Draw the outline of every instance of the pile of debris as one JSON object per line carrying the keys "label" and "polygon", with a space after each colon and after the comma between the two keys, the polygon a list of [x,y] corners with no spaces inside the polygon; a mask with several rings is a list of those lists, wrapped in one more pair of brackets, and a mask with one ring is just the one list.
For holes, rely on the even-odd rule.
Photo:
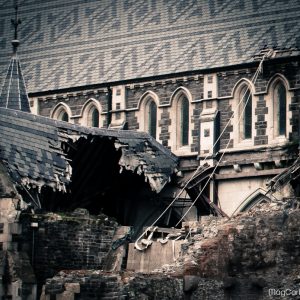
{"label": "pile of debris", "polygon": [[[184,270],[186,266],[193,266],[197,267],[197,258],[202,249],[202,245],[207,243],[212,239],[216,238],[223,234],[227,229],[234,228],[239,234],[247,222],[256,219],[264,218],[267,216],[281,214],[284,221],[293,211],[300,209],[300,199],[294,197],[292,198],[285,198],[281,201],[277,201],[263,202],[258,204],[249,211],[241,213],[231,218],[222,218],[211,216],[203,216],[199,222],[183,222],[182,236],[186,232],[186,237],[183,244],[181,246],[181,256],[172,264],[165,264],[160,268],[153,271],[153,273],[181,274]],[[229,240],[231,238],[229,234],[228,236]]]}

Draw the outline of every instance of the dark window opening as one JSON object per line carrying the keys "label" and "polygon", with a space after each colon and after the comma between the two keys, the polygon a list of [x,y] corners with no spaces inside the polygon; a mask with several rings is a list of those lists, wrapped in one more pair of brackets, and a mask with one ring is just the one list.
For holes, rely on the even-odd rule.
{"label": "dark window opening", "polygon": [[245,91],[245,89],[242,93],[243,97],[243,102],[242,100],[243,106],[242,104],[242,109],[244,109],[243,116],[243,138],[246,139],[251,139],[252,137],[252,96],[249,90]]}
{"label": "dark window opening", "polygon": [[96,108],[94,110],[93,108],[91,119],[92,117],[92,127],[99,127],[99,112]]}
{"label": "dark window opening", "polygon": [[213,83],[213,76],[209,75],[207,78],[207,81],[209,84]]}
{"label": "dark window opening", "polygon": [[151,136],[155,138],[156,138],[157,122],[157,107],[154,101],[151,101],[151,103],[149,105],[148,125],[148,131]]}
{"label": "dark window opening", "polygon": [[61,120],[67,122],[69,121],[69,117],[67,113],[68,112],[63,112],[61,116]]}
{"label": "dark window opening", "polygon": [[283,84],[279,83],[276,89],[276,100],[277,100],[275,105],[278,107],[277,115],[278,125],[278,134],[281,135],[286,135],[286,90]]}
{"label": "dark window opening", "polygon": [[180,130],[181,128],[180,135],[180,142],[181,146],[185,146],[189,144],[189,103],[187,98],[185,96],[181,101],[180,121]]}

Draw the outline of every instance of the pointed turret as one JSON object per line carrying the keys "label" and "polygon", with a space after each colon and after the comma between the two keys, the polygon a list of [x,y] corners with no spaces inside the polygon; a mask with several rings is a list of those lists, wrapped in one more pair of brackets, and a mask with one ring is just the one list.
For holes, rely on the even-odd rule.
{"label": "pointed turret", "polygon": [[29,101],[23,76],[19,59],[17,55],[17,49],[19,45],[18,34],[18,25],[22,22],[18,18],[18,7],[19,6],[15,5],[15,19],[11,21],[14,26],[15,30],[14,35],[14,41],[12,39],[13,53],[2,88],[0,92],[0,107],[2,107],[29,112],[30,112]]}

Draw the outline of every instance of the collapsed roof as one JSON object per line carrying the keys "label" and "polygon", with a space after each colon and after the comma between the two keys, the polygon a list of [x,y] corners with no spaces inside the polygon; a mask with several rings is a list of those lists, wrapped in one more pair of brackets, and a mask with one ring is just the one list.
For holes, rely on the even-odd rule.
{"label": "collapsed roof", "polygon": [[[251,57],[262,48],[300,48],[299,29],[300,2],[296,0],[279,1],[275,0],[253,1],[230,0],[222,1],[212,0],[208,1],[192,0],[179,1],[169,0],[143,1],[103,0],[76,1],[70,0],[31,0],[20,3],[20,15],[22,19],[22,25],[20,29],[20,37],[23,42],[20,53],[23,63],[24,74],[28,82],[29,93],[127,80],[138,78],[214,68],[239,64],[251,61]],[[0,77],[4,77],[8,58],[11,50],[8,42],[11,38],[10,34],[11,18],[13,14],[13,1],[0,1]]]}
{"label": "collapsed roof", "polygon": [[4,108],[0,108],[0,159],[5,166],[13,182],[26,188],[49,186],[56,190],[65,191],[68,185],[71,181],[72,169],[70,160],[67,156],[66,148],[74,146],[73,142],[83,138],[101,138],[105,140],[113,141],[116,151],[120,150],[121,154],[119,159],[120,173],[124,168],[138,174],[144,175],[152,189],[158,193],[170,179],[170,176],[176,171],[177,163],[177,158],[167,149],[161,145],[146,133],[138,132],[93,128],[84,127],[39,116],[24,112]]}
{"label": "collapsed roof", "polygon": [[279,190],[292,181],[299,180],[300,174],[300,157],[298,157],[291,166],[285,169],[284,171],[277,175],[268,182],[267,185],[269,189],[269,191],[274,192],[278,190]]}

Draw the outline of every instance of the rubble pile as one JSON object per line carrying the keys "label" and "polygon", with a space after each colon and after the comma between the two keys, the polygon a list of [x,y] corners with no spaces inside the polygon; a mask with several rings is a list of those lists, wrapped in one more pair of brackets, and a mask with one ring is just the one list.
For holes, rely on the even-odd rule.
{"label": "rubble pile", "polygon": [[279,294],[282,299],[290,299],[288,294],[284,294],[286,289],[293,291],[299,290],[300,276],[299,268],[300,262],[300,206],[297,198],[291,198],[281,201],[262,203],[249,211],[227,219],[219,219],[212,217],[205,217],[197,224],[193,224],[191,235],[182,246],[181,257],[173,264],[164,266],[156,272],[184,278],[184,293],[191,293],[191,299],[217,299],[229,297],[236,297],[256,299],[263,297],[262,299],[275,299]]}
{"label": "rubble pile", "polygon": [[[201,221],[197,222],[184,223],[183,226],[190,226],[190,232],[189,236],[181,246],[181,256],[172,264],[163,265],[160,269],[156,269],[153,273],[159,272],[171,274],[182,274],[185,265],[197,266],[197,257],[201,252],[202,245],[207,243],[207,241],[218,237],[219,233],[222,234],[230,228],[234,229],[237,233],[241,232],[247,223],[250,223],[257,218],[265,218],[272,215],[282,215],[283,219],[287,218],[291,213],[300,209],[300,201],[296,198],[287,198],[282,201],[276,201],[259,203],[249,211],[241,213],[231,218],[220,218],[212,216],[205,216],[201,218]],[[231,239],[234,237],[230,234],[227,238]]]}
{"label": "rubble pile", "polygon": [[68,272],[61,272],[51,279],[47,280],[44,290],[44,295],[64,295],[77,292],[76,299],[187,299],[207,299],[211,300],[224,299],[275,299],[280,293],[280,299],[290,299],[288,294],[283,295],[286,289],[294,291],[299,290],[300,276],[299,268],[300,264],[300,214],[299,203],[297,199],[287,199],[281,202],[262,203],[249,211],[227,219],[210,216],[205,217],[199,222],[184,223],[183,230],[185,238],[181,248],[181,256],[172,264],[166,265],[149,274],[126,272],[109,273],[102,271],[85,270]]}

